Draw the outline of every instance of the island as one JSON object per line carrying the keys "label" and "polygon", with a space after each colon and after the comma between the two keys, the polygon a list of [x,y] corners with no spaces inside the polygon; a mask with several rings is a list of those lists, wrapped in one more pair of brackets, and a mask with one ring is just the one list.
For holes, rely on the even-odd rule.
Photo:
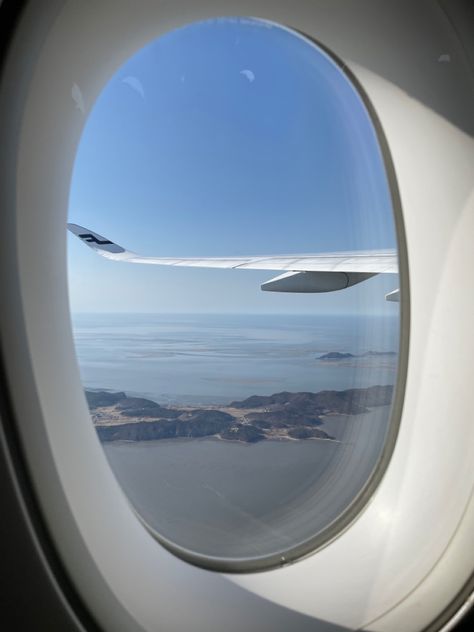
{"label": "island", "polygon": [[346,352],[330,352],[319,356],[318,360],[331,360],[329,361],[347,359],[357,357],[354,354]]}
{"label": "island", "polygon": [[316,358],[321,361],[335,361],[348,360],[358,358],[365,358],[390,357],[396,357],[397,353],[394,351],[372,351],[370,350],[360,354],[354,354],[347,352],[334,351],[326,353]]}
{"label": "island", "polygon": [[85,394],[96,431],[101,441],[144,441],[183,438],[214,437],[221,440],[254,443],[265,440],[319,440],[334,441],[335,439],[322,428],[325,416],[334,414],[345,415],[356,415],[366,413],[374,407],[389,405],[392,399],[393,385],[376,386],[338,391],[329,390],[317,392],[283,392],[265,396],[254,395],[241,401],[232,401],[226,406],[163,406],[152,400],[139,397],[129,397],[123,392],[96,391],[86,390]]}

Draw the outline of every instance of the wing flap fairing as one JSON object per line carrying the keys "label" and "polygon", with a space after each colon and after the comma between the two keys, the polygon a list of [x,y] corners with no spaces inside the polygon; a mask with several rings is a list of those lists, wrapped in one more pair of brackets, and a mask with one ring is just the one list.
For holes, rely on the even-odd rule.
{"label": "wing flap fairing", "polygon": [[306,293],[320,293],[341,290],[366,280],[374,275],[374,273],[319,272],[310,271],[304,271],[300,272],[287,272],[266,282],[261,285],[261,290],[266,291]]}

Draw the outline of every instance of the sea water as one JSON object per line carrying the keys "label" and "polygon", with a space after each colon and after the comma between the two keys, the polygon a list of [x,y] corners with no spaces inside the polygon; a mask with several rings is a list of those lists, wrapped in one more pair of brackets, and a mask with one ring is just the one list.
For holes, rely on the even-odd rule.
{"label": "sea water", "polygon": [[73,329],[83,384],[88,388],[120,390],[129,394],[147,396],[161,403],[225,403],[255,394],[266,395],[282,391],[300,391],[341,390],[378,384],[395,384],[397,357],[387,355],[359,357],[344,361],[320,361],[319,356],[335,351],[359,355],[369,351],[383,352],[398,351],[398,318],[336,315],[312,316],[286,315],[214,315],[81,314],[73,316]]}
{"label": "sea water", "polygon": [[[292,441],[264,441],[254,445],[207,439],[104,444],[105,454],[126,494],[139,514],[158,534],[186,549],[204,555],[235,559],[258,557],[284,552],[311,538],[336,519],[364,487],[383,449],[390,417],[389,405],[355,416],[329,415],[322,426],[336,441],[318,440]],[[255,394],[266,395],[281,391],[316,391],[396,383],[397,355],[362,355],[367,351],[390,352],[398,349],[398,319],[354,316],[151,315],[75,315],[73,324],[78,358],[85,387],[116,390],[152,398],[162,404],[223,404]],[[319,360],[320,356],[333,351],[351,353],[357,357],[334,361]]]}

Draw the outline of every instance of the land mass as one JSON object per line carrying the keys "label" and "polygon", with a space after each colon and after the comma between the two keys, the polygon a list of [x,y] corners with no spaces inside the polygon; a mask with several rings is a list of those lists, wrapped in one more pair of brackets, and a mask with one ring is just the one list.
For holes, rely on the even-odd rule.
{"label": "land mass", "polygon": [[188,407],[163,406],[146,398],[129,397],[123,392],[93,391],[86,389],[85,393],[95,428],[101,441],[142,441],[181,438],[215,437],[220,439],[252,443],[268,439],[302,440],[309,439],[336,440],[322,428],[325,416],[332,414],[355,415],[368,412],[371,408],[391,404],[393,385],[377,386],[339,391],[301,392],[282,392],[267,396],[254,395],[244,400],[231,402],[228,406]]}
{"label": "land mass", "polygon": [[368,351],[361,354],[354,354],[346,352],[330,352],[322,355],[317,358],[318,360],[327,361],[334,361],[345,360],[355,358],[368,358],[386,356],[390,356],[392,357],[398,355],[393,351]]}

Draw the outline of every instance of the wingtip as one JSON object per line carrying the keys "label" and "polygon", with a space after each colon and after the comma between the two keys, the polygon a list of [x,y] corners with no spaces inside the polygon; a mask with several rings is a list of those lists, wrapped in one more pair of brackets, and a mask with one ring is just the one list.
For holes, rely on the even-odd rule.
{"label": "wingtip", "polygon": [[67,222],[67,229],[72,232],[75,233],[76,233],[77,230],[83,230],[81,229],[83,228],[76,224]]}
{"label": "wingtip", "polygon": [[95,232],[79,225],[72,223],[68,223],[67,228],[82,241],[88,246],[100,254],[106,256],[112,254],[121,254],[126,252],[124,248]]}

